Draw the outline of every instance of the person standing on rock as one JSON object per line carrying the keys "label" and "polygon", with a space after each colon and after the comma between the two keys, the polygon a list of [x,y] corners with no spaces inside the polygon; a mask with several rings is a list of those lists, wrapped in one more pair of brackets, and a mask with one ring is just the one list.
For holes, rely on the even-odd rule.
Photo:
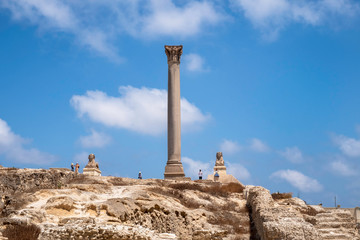
{"label": "person standing on rock", "polygon": [[218,181],[220,176],[219,175],[218,171],[216,169],[214,176],[214,181]]}
{"label": "person standing on rock", "polygon": [[71,163],[71,171],[74,172],[74,165],[75,164]]}
{"label": "person standing on rock", "polygon": [[202,180],[202,174],[203,174],[200,168],[198,175],[199,176],[199,180]]}
{"label": "person standing on rock", "polygon": [[141,171],[139,171],[138,178],[138,179],[142,179],[142,175]]}
{"label": "person standing on rock", "polygon": [[79,167],[80,167],[79,163],[76,163],[75,168],[75,173],[78,174],[79,172]]}

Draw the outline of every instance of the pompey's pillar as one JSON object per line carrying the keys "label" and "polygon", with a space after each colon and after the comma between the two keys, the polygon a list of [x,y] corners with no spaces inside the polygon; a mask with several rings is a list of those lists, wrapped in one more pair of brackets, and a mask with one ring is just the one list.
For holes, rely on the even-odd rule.
{"label": "pompey's pillar", "polygon": [[167,56],[168,68],[168,159],[167,164],[165,168],[164,179],[170,179],[185,176],[183,168],[181,161],[181,118],[180,95],[180,59],[182,52],[182,45],[178,46],[169,46],[165,45],[165,52]]}

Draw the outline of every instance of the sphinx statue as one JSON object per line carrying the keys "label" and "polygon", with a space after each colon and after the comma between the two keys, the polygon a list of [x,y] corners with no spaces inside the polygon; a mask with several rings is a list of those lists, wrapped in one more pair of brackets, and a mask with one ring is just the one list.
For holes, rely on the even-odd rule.
{"label": "sphinx statue", "polygon": [[237,183],[241,184],[235,177],[230,174],[227,174],[226,169],[226,167],[224,163],[223,154],[222,152],[217,152],[216,155],[216,159],[213,173],[208,175],[207,179],[210,180],[217,182],[224,183]]}
{"label": "sphinx statue", "polygon": [[99,164],[95,161],[95,156],[94,154],[90,154],[88,157],[88,163],[83,170],[83,174],[88,175],[97,176],[101,176],[101,172],[99,168]]}
{"label": "sphinx statue", "polygon": [[224,163],[223,156],[222,152],[217,152],[216,157],[215,167],[216,166],[224,166]]}
{"label": "sphinx statue", "polygon": [[99,165],[95,160],[95,156],[94,154],[90,154],[88,157],[88,161],[89,159],[87,166],[86,164],[85,168],[95,168],[99,169]]}

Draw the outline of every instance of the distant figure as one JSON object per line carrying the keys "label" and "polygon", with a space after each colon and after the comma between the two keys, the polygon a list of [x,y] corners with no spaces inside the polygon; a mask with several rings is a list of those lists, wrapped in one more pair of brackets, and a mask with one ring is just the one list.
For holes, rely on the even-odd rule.
{"label": "distant figure", "polygon": [[219,175],[218,171],[215,171],[214,178],[215,183],[216,182],[219,181]]}
{"label": "distant figure", "polygon": [[76,163],[75,168],[75,173],[78,174],[79,172],[79,167],[80,167],[79,163]]}
{"label": "distant figure", "polygon": [[138,178],[138,179],[142,179],[142,175],[141,171],[139,171]]}
{"label": "distant figure", "polygon": [[202,180],[202,174],[203,174],[200,168],[198,175],[199,176],[199,180]]}
{"label": "distant figure", "polygon": [[71,163],[71,171],[74,172],[74,165],[75,164]]}

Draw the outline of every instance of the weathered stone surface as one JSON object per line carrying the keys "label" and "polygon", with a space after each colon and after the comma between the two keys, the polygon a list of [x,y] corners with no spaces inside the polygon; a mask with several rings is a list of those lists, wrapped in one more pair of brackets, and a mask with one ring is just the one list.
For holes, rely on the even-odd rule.
{"label": "weathered stone surface", "polygon": [[[247,200],[247,204],[251,207],[253,220],[259,237],[263,240],[274,240],[281,239],[288,240],[303,239],[310,240],[321,239],[315,227],[311,224],[305,221],[301,214],[295,210],[278,204],[274,201],[269,191],[262,187],[246,186],[245,191]],[[295,200],[299,206],[303,205]]]}
{"label": "weathered stone surface", "polygon": [[[99,177],[79,175],[63,183],[62,188],[34,189],[21,195],[19,191],[8,196],[13,200],[18,196],[28,199],[19,207],[10,205],[5,208],[9,210],[2,219],[7,221],[7,224],[14,224],[19,220],[33,223],[41,228],[40,239],[192,239],[231,239],[237,237],[237,239],[250,239],[250,222],[242,193],[226,192],[217,192],[211,188],[220,184],[174,180],[166,180],[146,179],[142,180],[111,177]],[[32,183],[32,179],[26,178],[26,182],[21,180],[22,184]],[[5,223],[0,221],[0,229]],[[29,173],[17,172],[29,176]]]}
{"label": "weathered stone surface", "polygon": [[48,200],[46,204],[45,209],[51,209],[55,208],[70,211],[73,209],[74,209],[74,202],[72,198],[67,196],[62,196],[58,197],[53,197],[49,199]]}
{"label": "weathered stone surface", "polygon": [[48,170],[42,169],[27,169],[5,168],[0,168],[0,193],[7,194],[7,193],[24,192],[31,191],[37,189],[53,189],[60,188],[68,181],[74,178],[75,174],[68,169],[64,170],[52,169]]}
{"label": "weathered stone surface", "polygon": [[[359,240],[353,216],[348,210],[340,209],[326,209],[319,206],[310,206],[300,199],[296,198],[280,199],[274,200],[268,190],[261,187],[247,186],[242,194],[242,185],[224,184],[209,181],[191,181],[146,179],[142,180],[112,177],[100,177],[79,175],[74,178],[64,176],[60,188],[55,184],[50,189],[51,183],[60,180],[53,170],[15,170],[1,172],[0,179],[8,180],[10,175],[19,180],[3,199],[3,209],[0,221],[0,233],[9,225],[34,223],[41,228],[40,239],[193,239],[197,240],[208,239],[261,239],[265,240],[274,239],[332,239],[343,240],[348,239]],[[47,183],[36,187],[50,186],[46,189],[36,189],[33,177],[37,177],[39,173],[44,175]],[[255,228],[251,229],[249,210]],[[26,187],[16,185],[28,183],[33,187]],[[51,180],[52,175],[56,180]],[[21,189],[27,190],[21,193]]]}

